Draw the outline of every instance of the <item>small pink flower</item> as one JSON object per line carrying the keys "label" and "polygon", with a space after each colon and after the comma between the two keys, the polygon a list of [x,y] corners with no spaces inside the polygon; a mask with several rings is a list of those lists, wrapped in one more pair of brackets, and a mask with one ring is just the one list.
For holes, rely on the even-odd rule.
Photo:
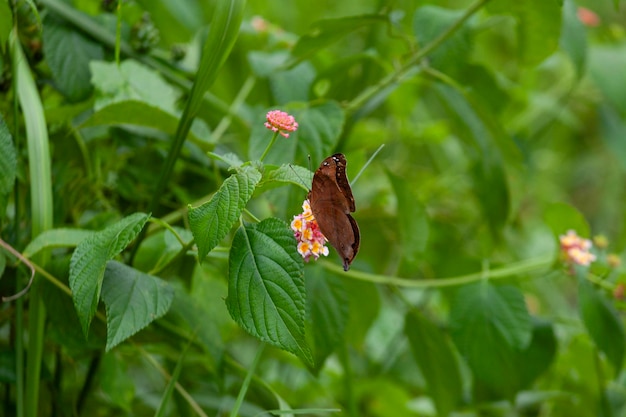
{"label": "small pink flower", "polygon": [[294,235],[298,243],[297,250],[307,263],[312,256],[316,261],[321,255],[328,256],[330,250],[325,245],[326,239],[321,232],[317,223],[311,212],[309,200],[305,200],[302,205],[303,213],[295,216],[291,223],[291,227],[294,232]]}
{"label": "small pink flower", "polygon": [[274,132],[278,132],[287,139],[289,136],[288,132],[292,132],[296,131],[298,127],[298,123],[295,121],[294,117],[285,112],[278,110],[274,110],[267,113],[266,118],[267,122],[263,125]]}
{"label": "small pink flower", "polygon": [[258,32],[266,32],[268,29],[268,22],[263,18],[260,16],[256,15],[252,17],[251,22],[251,26]]}
{"label": "small pink flower", "polygon": [[591,10],[584,7],[578,7],[577,12],[578,19],[587,27],[596,27],[600,25],[601,21],[597,14]]}
{"label": "small pink flower", "polygon": [[578,236],[575,231],[570,230],[564,235],[559,235],[562,256],[566,263],[570,264],[575,264],[584,266],[588,266],[596,260],[596,255],[590,252],[593,245],[589,239],[585,239]]}

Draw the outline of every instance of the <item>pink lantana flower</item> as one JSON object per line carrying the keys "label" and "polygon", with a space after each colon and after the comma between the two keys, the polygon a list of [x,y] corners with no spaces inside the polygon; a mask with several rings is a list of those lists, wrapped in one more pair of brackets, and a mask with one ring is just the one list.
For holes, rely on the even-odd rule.
{"label": "pink lantana flower", "polygon": [[596,260],[596,255],[590,252],[593,245],[591,241],[578,236],[574,230],[570,230],[564,235],[559,235],[562,256],[566,263],[571,265],[575,264],[583,266],[588,266]]}
{"label": "pink lantana flower", "polygon": [[265,127],[275,132],[278,132],[286,138],[290,137],[288,132],[293,132],[297,130],[299,124],[295,121],[294,117],[285,112],[278,110],[275,110],[267,112],[266,119]]}
{"label": "pink lantana flower", "polygon": [[295,215],[291,223],[291,228],[298,243],[297,250],[307,263],[312,256],[316,261],[321,255],[328,256],[330,250],[325,246],[326,239],[321,232],[317,223],[312,213],[308,199],[302,203],[303,214]]}
{"label": "pink lantana flower", "polygon": [[578,18],[585,26],[590,27],[596,27],[600,25],[601,21],[599,17],[596,13],[589,9],[584,7],[577,7],[577,14]]}

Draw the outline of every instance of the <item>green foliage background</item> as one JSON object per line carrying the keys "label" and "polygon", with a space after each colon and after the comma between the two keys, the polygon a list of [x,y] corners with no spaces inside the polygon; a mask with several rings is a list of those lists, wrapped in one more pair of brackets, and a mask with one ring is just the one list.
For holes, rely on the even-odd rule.
{"label": "green foliage background", "polygon": [[[328,2],[167,0],[145,1],[0,1],[0,331],[0,416],[142,415],[181,416],[341,415],[346,416],[623,416],[626,412],[623,254],[626,243],[626,39],[624,5],[618,0],[485,0]],[[346,155],[362,238],[360,251],[348,273],[332,249],[329,258],[304,263],[289,225],[306,196],[313,169],[335,151]],[[593,241],[591,266],[570,264],[559,247],[559,237],[570,230]],[[300,125],[288,138],[276,136],[264,126],[266,112],[277,108],[292,114]]]}

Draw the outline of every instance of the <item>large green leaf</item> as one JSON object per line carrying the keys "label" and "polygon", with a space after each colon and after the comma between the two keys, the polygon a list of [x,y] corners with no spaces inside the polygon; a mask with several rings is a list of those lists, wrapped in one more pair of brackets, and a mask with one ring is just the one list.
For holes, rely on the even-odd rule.
{"label": "large green leaf", "polygon": [[198,247],[198,256],[201,261],[226,235],[240,216],[261,178],[261,173],[253,167],[247,166],[224,181],[221,187],[209,201],[196,208],[190,208],[188,215],[191,229]]}
{"label": "large green leaf", "polygon": [[336,275],[324,274],[321,268],[313,268],[307,271],[306,282],[307,304],[307,334],[312,343],[314,355],[314,371],[319,372],[328,356],[330,356],[340,344],[345,342],[345,333],[349,316],[349,309],[348,296],[342,279]]}
{"label": "large green leaf", "polygon": [[584,26],[578,17],[577,12],[577,6],[573,0],[565,0],[563,4],[563,21],[560,39],[560,46],[569,56],[576,70],[577,75],[580,77],[584,74],[584,70],[586,61],[587,45],[587,34]]}
{"label": "large green leaf", "polygon": [[602,134],[600,135],[613,158],[617,160],[623,172],[626,172],[626,146],[623,146],[623,140],[626,135],[626,124],[620,114],[611,106],[604,105],[599,108],[598,111]]}
{"label": "large green leaf", "polygon": [[461,287],[457,292],[450,315],[450,324],[453,338],[460,352],[466,359],[476,379],[495,393],[510,398],[520,389],[520,377],[516,373],[516,350],[525,350],[531,341],[532,327],[523,296],[516,287],[505,285],[496,287],[487,281],[483,281]]}
{"label": "large green leaf", "polygon": [[107,316],[107,337],[106,350],[108,351],[166,313],[169,309],[173,299],[174,291],[165,281],[115,261],[108,261],[106,265],[102,287],[102,298],[106,306]]}
{"label": "large green leaf", "polygon": [[427,382],[429,395],[433,398],[439,416],[446,417],[455,408],[462,398],[463,392],[463,385],[458,363],[454,350],[448,337],[439,327],[419,312],[415,310],[406,314],[404,331],[408,339],[413,355]]}
{"label": "large green leaf", "polygon": [[93,60],[102,60],[104,53],[102,46],[86,37],[72,28],[61,23],[49,14],[44,20],[43,31],[43,46],[46,59],[51,71],[57,88],[71,101],[78,101],[87,97],[93,89],[89,64]]}
{"label": "large green leaf", "polygon": [[303,261],[296,248],[296,242],[287,224],[277,218],[268,218],[260,223],[239,228],[233,240],[229,261],[229,288],[226,302],[231,315],[236,322],[252,335],[275,346],[295,354],[309,366],[313,365],[312,356],[304,335],[305,321],[305,288],[303,272]]}
{"label": "large green leaf", "polygon": [[17,156],[15,148],[13,144],[12,137],[1,115],[0,116],[0,173],[2,173],[0,176],[0,221],[4,216],[9,194],[12,192],[14,185],[16,175],[17,163]]}
{"label": "large green leaf", "polygon": [[286,164],[279,167],[272,165],[265,165],[264,168],[263,178],[259,184],[259,188],[269,188],[285,184],[292,184],[297,186],[306,191],[309,191],[313,176],[313,174],[309,169],[296,165],[290,164]]}
{"label": "large green leaf", "polygon": [[598,349],[604,353],[614,368],[616,375],[620,373],[623,361],[625,349],[626,335],[622,321],[618,313],[612,303],[607,300],[606,296],[601,295],[584,277],[579,277],[579,283],[578,290],[580,314],[584,324],[591,337]]}
{"label": "large green leaf", "polygon": [[136,213],[123,219],[101,231],[94,233],[85,239],[78,245],[71,258],[69,284],[73,294],[74,303],[84,334],[88,334],[89,327],[96,310],[100,296],[103,279],[107,262],[124,250],[128,245],[139,233],[150,216],[142,213]]}
{"label": "large green leaf", "polygon": [[[333,101],[328,101],[305,107],[301,106],[283,109],[293,115],[299,124],[298,130],[290,134],[289,138],[279,138],[263,162],[271,163],[279,165],[287,162],[296,163],[300,162],[304,165],[308,155],[316,166],[333,151],[342,132],[345,119],[345,115],[339,104]],[[273,133],[266,128],[261,119],[252,126],[249,153],[250,159],[259,159],[270,140]]]}
{"label": "large green leaf", "polygon": [[557,348],[557,342],[553,327],[551,323],[534,319],[533,321],[532,336],[530,344],[525,348],[516,352],[518,359],[515,361],[518,369],[517,373],[520,377],[520,388],[524,389],[530,387],[537,377],[546,371],[552,363],[556,354]]}
{"label": "large green leaf", "polygon": [[594,82],[602,93],[619,111],[622,115],[626,110],[626,74],[618,69],[626,67],[626,45],[621,43],[609,44],[595,45],[589,49],[588,64],[589,72]]}

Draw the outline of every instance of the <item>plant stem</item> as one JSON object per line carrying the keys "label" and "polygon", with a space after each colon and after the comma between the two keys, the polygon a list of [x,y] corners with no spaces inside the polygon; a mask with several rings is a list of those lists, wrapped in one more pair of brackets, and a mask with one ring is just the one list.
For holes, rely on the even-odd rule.
{"label": "plant stem", "polygon": [[262,162],[269,152],[270,148],[272,147],[276,140],[279,134],[278,130],[277,132],[275,132],[270,142],[264,151],[259,160]]}

